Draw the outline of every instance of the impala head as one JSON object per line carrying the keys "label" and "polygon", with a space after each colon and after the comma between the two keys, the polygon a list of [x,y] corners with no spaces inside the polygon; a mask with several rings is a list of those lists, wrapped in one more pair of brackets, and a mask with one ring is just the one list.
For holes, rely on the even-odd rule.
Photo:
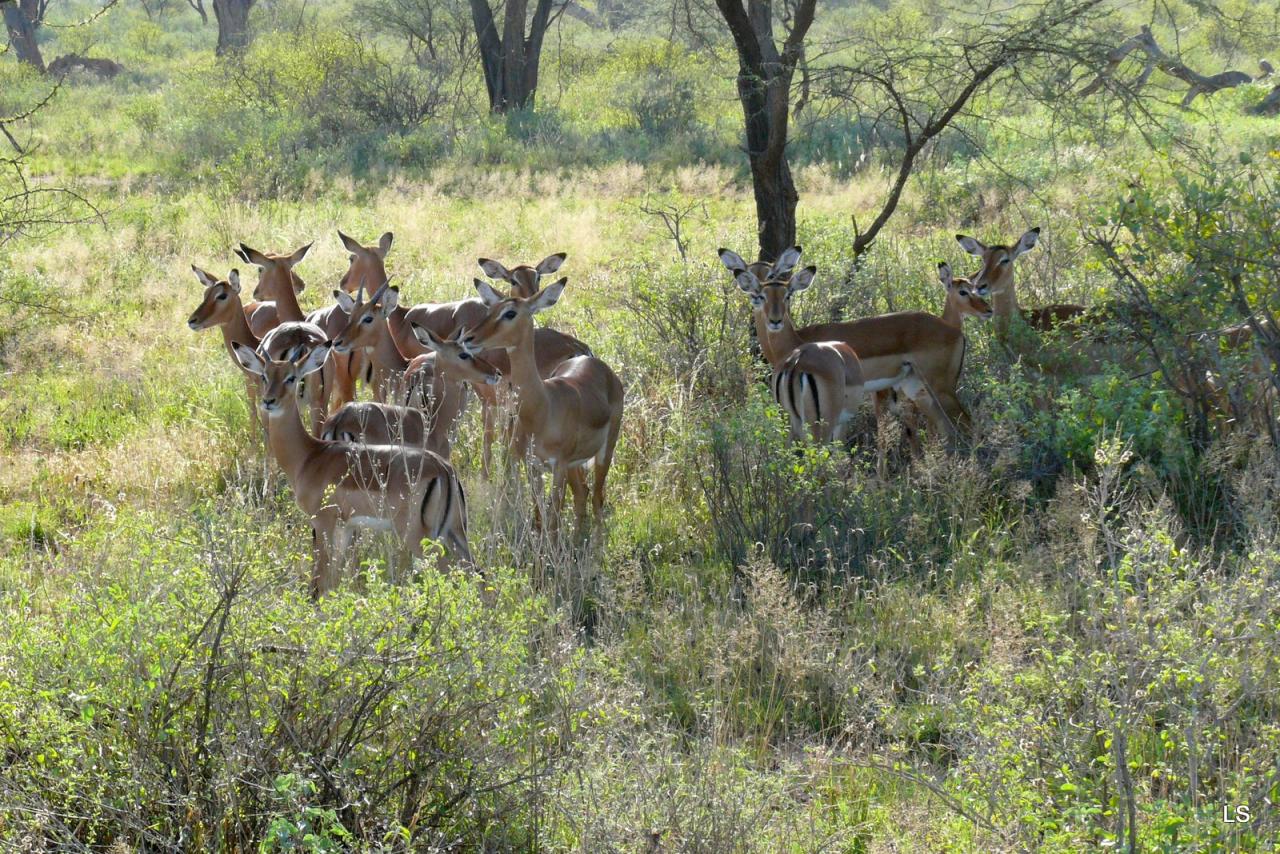
{"label": "impala head", "polygon": [[434,334],[431,330],[413,322],[411,326],[414,335],[420,343],[435,354],[436,370],[442,370],[458,381],[495,385],[500,381],[501,375],[489,362],[467,351],[459,341],[459,333],[455,333],[453,338],[445,340]]}
{"label": "impala head", "polygon": [[[750,299],[753,311],[762,314],[767,329],[772,332],[780,332],[790,321],[790,302],[793,295],[809,287],[816,274],[816,267],[812,266],[791,272],[800,255],[800,247],[793,247],[784,251],[770,269],[771,277],[762,281],[752,269],[738,269],[735,274],[735,283]],[[729,263],[724,256],[731,253],[722,249],[722,258],[728,267]]]}
{"label": "impala head", "polygon": [[956,235],[956,240],[965,251],[981,260],[983,266],[971,279],[972,286],[983,298],[990,293],[997,296],[1001,295],[1007,290],[1012,279],[1012,267],[1015,260],[1035,246],[1039,238],[1040,228],[1036,227],[1025,232],[1016,244],[1011,246],[1002,244],[986,246],[975,238],[960,234]]}
{"label": "impala head", "polygon": [[361,349],[369,349],[375,346],[378,336],[385,328],[386,316],[398,306],[398,289],[390,287],[389,280],[384,280],[382,284],[367,302],[363,301],[364,291],[363,287],[358,288],[354,299],[347,310],[349,320],[344,330],[333,339],[333,347],[336,352],[344,354]]}
{"label": "impala head", "polygon": [[474,330],[459,330],[458,339],[462,346],[474,355],[484,349],[512,348],[516,346],[526,334],[532,334],[533,324],[533,315],[556,304],[560,297],[567,282],[567,278],[562,278],[528,298],[511,297],[505,298],[487,283],[478,279],[474,279],[475,286],[488,309],[487,315]]}
{"label": "impala head", "polygon": [[391,248],[393,240],[393,232],[387,232],[382,235],[376,245],[365,246],[339,230],[338,235],[341,241],[350,254],[350,265],[340,282],[340,287],[347,292],[356,292],[360,287],[371,288],[388,279],[385,269],[385,259]]}
{"label": "impala head", "polygon": [[308,352],[300,346],[287,354],[285,360],[279,361],[268,360],[251,348],[238,342],[233,342],[233,351],[242,368],[259,379],[261,386],[260,408],[271,418],[277,417],[296,407],[296,395],[301,379],[323,367],[331,348],[330,342],[323,343]]}
{"label": "impala head", "polygon": [[293,270],[294,266],[301,262],[306,256],[313,244],[307,244],[287,255],[277,255],[260,252],[242,243],[234,250],[236,255],[246,262],[259,268],[259,281],[253,293],[254,299],[278,299],[285,288],[291,288],[294,294],[300,293],[304,288],[304,284]]}
{"label": "impala head", "polygon": [[193,330],[200,330],[224,324],[233,319],[235,314],[244,312],[239,296],[240,286],[239,270],[233,269],[226,280],[220,280],[192,264],[192,270],[205,289],[201,303],[189,317],[188,326]]}
{"label": "impala head", "polygon": [[987,320],[991,319],[994,313],[989,303],[981,297],[968,278],[953,276],[951,269],[946,262],[938,262],[938,276],[946,291],[946,309],[943,317],[961,322],[964,317],[972,316]]}
{"label": "impala head", "polygon": [[560,252],[546,257],[535,266],[521,265],[508,269],[499,262],[484,257],[477,260],[487,278],[504,281],[511,285],[510,296],[526,299],[532,297],[538,292],[542,277],[557,272],[567,257],[566,253]]}

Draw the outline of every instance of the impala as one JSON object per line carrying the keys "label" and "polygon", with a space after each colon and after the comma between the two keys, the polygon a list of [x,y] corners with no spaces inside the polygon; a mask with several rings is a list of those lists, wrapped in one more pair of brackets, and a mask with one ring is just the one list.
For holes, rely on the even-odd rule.
{"label": "impala", "polygon": [[375,401],[385,402],[389,393],[394,397],[399,396],[409,361],[392,336],[387,321],[388,315],[398,307],[399,290],[391,287],[385,279],[368,300],[364,301],[364,285],[359,286],[345,326],[333,340],[334,352],[345,355],[363,354],[372,372],[372,385]]}
{"label": "impala", "polygon": [[[403,320],[392,321],[397,336],[408,336],[408,321],[430,330],[439,337],[447,339],[461,329],[475,329],[486,316],[488,309],[483,300],[474,297],[452,302],[418,305],[408,310]],[[522,299],[531,297],[538,292],[542,277],[557,272],[568,256],[563,252],[548,256],[536,265],[520,264],[509,270],[502,263],[486,258],[478,259],[479,266],[488,278],[507,282],[511,286],[510,295]],[[548,368],[545,377],[562,360],[583,354],[571,346],[557,354],[564,356],[552,363],[555,353],[554,349],[560,342],[556,340],[557,336],[579,345],[577,340],[555,334],[538,343],[547,345],[539,349],[539,364]]]}
{"label": "impala", "polygon": [[[384,263],[393,243],[394,235],[389,231],[384,233],[374,245],[364,245],[338,229],[339,239],[350,254],[348,269],[341,278],[339,285],[343,291],[353,294],[360,292],[367,293],[388,279]],[[379,375],[365,351],[358,350],[346,355],[334,354],[346,362],[346,377],[343,381],[350,391],[349,400],[354,399],[356,379],[360,379],[373,389],[378,400],[384,399],[386,390],[379,382]]]}
{"label": "impala", "polygon": [[788,416],[792,440],[801,441],[806,425],[815,441],[825,443],[842,438],[845,424],[857,411],[867,391],[878,392],[899,386],[911,373],[911,362],[904,361],[895,377],[866,382],[858,357],[849,345],[840,341],[803,342],[799,339],[790,314],[790,297],[810,286],[816,273],[816,267],[808,267],[797,272],[785,281],[771,280],[763,284],[751,270],[740,270],[734,281],[748,295],[756,311],[767,311],[771,294],[782,294],[782,299],[774,299],[779,317],[766,323],[769,352],[788,354],[775,365],[771,386],[775,400]]}
{"label": "impala", "polygon": [[[195,331],[217,326],[221,329],[225,347],[238,366],[233,344],[239,343],[262,352],[269,359],[281,359],[286,354],[300,349],[308,351],[326,339],[323,332],[309,323],[287,322],[269,330],[261,341],[250,327],[239,296],[241,289],[239,271],[233,269],[226,280],[220,280],[192,264],[193,271],[205,289],[201,303],[188,319],[188,326]],[[311,409],[313,428],[318,426],[323,417],[323,386],[318,390],[313,387],[304,389],[303,399]],[[251,406],[257,413],[256,400],[257,384],[248,376],[247,391]]]}
{"label": "impala", "polygon": [[301,379],[321,369],[331,345],[324,343],[297,361],[268,361],[246,346],[236,343],[233,350],[244,369],[258,376],[261,385],[260,406],[268,417],[270,447],[292,488],[299,507],[311,518],[314,548],[311,591],[315,597],[335,588],[353,531],[363,528],[395,532],[402,548],[415,557],[423,556],[422,540],[429,538],[445,544],[454,560],[470,563],[464,491],[451,465],[433,452],[401,446],[362,446],[316,439],[304,429],[293,399]]}
{"label": "impala", "polygon": [[[792,292],[786,278],[801,255],[799,246],[784,251],[761,280],[755,271],[767,265],[746,263],[736,252],[720,249],[721,262],[736,276],[746,272],[764,283],[752,301],[757,334],[763,354],[775,369],[784,361],[794,347],[806,342],[837,341],[849,345],[858,356],[865,382],[876,383],[898,377],[905,363],[911,363],[912,371],[898,389],[921,408],[941,435],[954,436],[956,426],[967,421],[967,414],[956,394],[965,352],[965,340],[961,329],[928,312],[901,312],[848,322],[818,324],[784,331],[784,317]],[[882,414],[883,391],[876,396],[877,418]],[[786,339],[774,339],[781,332]]]}
{"label": "impala", "polygon": [[[473,329],[483,320],[489,310],[482,300],[475,297],[448,303],[426,303],[407,308],[399,305],[387,314],[387,324],[396,343],[404,354],[410,354],[418,344],[413,327],[428,330],[441,340],[452,339],[462,329]],[[562,362],[577,356],[592,355],[590,348],[578,339],[552,329],[536,328],[534,334],[535,353],[540,376],[547,379]],[[508,272],[502,265],[487,259],[480,259],[481,268],[499,278],[507,278],[499,273],[499,268],[513,279],[513,295],[525,298],[537,292],[537,282],[544,275],[558,269],[567,256],[563,252],[545,258],[535,267],[519,265]],[[482,467],[486,474],[490,469],[493,443],[496,437],[500,393],[508,383],[496,388],[486,385],[472,384],[481,402],[483,430]],[[510,375],[510,360],[505,350],[494,350],[482,355],[504,376]]]}
{"label": "impala", "polygon": [[[276,302],[270,299],[260,299],[255,297],[253,301],[245,305],[244,310],[251,329],[260,337],[264,336],[268,331],[279,323],[281,319],[278,313]],[[295,296],[305,289],[305,282],[295,273],[291,272],[290,277]],[[234,254],[246,263],[253,264],[243,249],[242,245],[233,249]]]}
{"label": "impala", "polygon": [[[510,351],[511,378],[517,398],[517,416],[512,445],[514,459],[529,460],[529,454],[553,471],[551,505],[553,524],[558,520],[566,485],[573,491],[579,532],[585,531],[588,490],[584,468],[589,463],[593,465],[594,482],[591,497],[596,518],[602,517],[606,482],[620,430],[625,395],[618,377],[606,363],[593,356],[579,356],[563,362],[546,380],[539,373],[536,365],[533,316],[558,302],[567,280],[563,278],[528,298],[504,297],[485,282],[477,281],[477,289],[489,310],[483,321],[474,329],[459,334],[461,345],[473,354],[486,349],[500,348]],[[539,465],[530,460],[529,475],[535,498],[535,514],[541,493],[541,473]]]}
{"label": "impala", "polygon": [[496,370],[484,360],[465,352],[456,341],[440,341],[427,330],[421,330],[422,344],[434,351],[412,359],[406,378],[430,389],[423,396],[422,406],[410,405],[399,406],[377,403],[352,403],[346,405],[326,421],[321,434],[323,438],[368,444],[401,444],[424,447],[448,459],[450,455],[450,432],[465,403],[467,383],[496,384],[501,379]]}
{"label": "impala", "polygon": [[1013,264],[1015,260],[1033,248],[1039,240],[1040,228],[1036,227],[1024,233],[1015,245],[1000,244],[988,246],[970,236],[957,234],[956,239],[963,249],[981,260],[982,266],[970,280],[972,288],[985,296],[989,294],[994,312],[997,335],[1002,339],[1007,337],[1013,317],[1020,317],[1025,324],[1036,331],[1045,332],[1080,320],[1088,312],[1083,306],[1072,304],[1054,304],[1035,309],[1023,309],[1019,307],[1014,280]]}

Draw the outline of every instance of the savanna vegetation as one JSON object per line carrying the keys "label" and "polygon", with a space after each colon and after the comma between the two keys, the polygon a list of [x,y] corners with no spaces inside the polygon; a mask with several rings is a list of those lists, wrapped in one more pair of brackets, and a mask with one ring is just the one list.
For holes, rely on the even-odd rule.
{"label": "savanna vegetation", "polygon": [[[0,832],[5,850],[891,851],[1274,850],[1280,834],[1280,340],[1274,320],[1280,276],[1280,128],[1265,60],[1280,47],[1280,5],[1248,1],[928,3],[917,0],[458,2],[451,0],[49,0],[0,2],[11,42],[0,64]],[[467,491],[473,571],[425,560],[398,572],[394,536],[362,535],[335,591],[311,598],[311,522],[270,452],[219,333],[187,328],[203,291],[192,264],[223,280],[238,267],[246,301],[257,276],[234,246],[286,254],[315,241],[298,267],[305,310],[329,306],[350,259],[337,229],[368,245],[393,232],[384,263],[403,305],[471,298],[482,256],[513,266],[565,251],[565,292],[538,321],[579,338],[621,378],[626,403],[602,521],[581,538],[533,524],[529,494],[498,457],[484,474],[480,407],[462,415],[449,457]],[[1010,264],[1022,309],[1065,303],[1090,309],[1045,332],[1019,317],[968,318],[956,436],[902,405],[879,426],[866,407],[841,444],[792,443],[751,323],[753,302],[718,258],[721,247],[767,262],[796,242],[817,275],[789,304],[799,325],[910,311],[942,312],[941,260],[962,278],[980,266],[954,236],[1011,246],[1035,226],[1040,236]],[[968,283],[998,308],[1008,290]]]}

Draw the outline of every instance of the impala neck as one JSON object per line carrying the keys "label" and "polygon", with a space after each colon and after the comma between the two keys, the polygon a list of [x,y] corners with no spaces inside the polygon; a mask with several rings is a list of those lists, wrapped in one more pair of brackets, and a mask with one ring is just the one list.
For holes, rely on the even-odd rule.
{"label": "impala neck", "polygon": [[257,350],[261,340],[252,331],[248,323],[241,300],[237,295],[233,295],[228,298],[233,303],[230,307],[232,314],[229,320],[219,326],[224,340],[224,345],[233,358],[236,358],[232,343],[239,343]]}
{"label": "impala neck", "polygon": [[431,424],[428,439],[428,447],[448,449],[449,445],[449,432],[462,410],[466,397],[466,390],[463,383],[448,378],[438,362],[432,383],[432,398],[433,406],[430,416]]}
{"label": "impala neck", "polygon": [[1014,285],[1013,264],[1008,264],[1003,274],[988,283],[990,302],[993,311],[997,331],[1002,337],[1007,333],[1012,319],[1020,314],[1020,310]]}
{"label": "impala neck", "polygon": [[400,352],[407,357],[411,358],[424,350],[414,337],[407,320],[408,307],[401,305],[397,305],[388,316],[386,320],[390,334]]}
{"label": "impala neck", "polygon": [[[285,271],[284,275],[273,277],[272,296],[276,304],[277,315],[280,322],[299,321],[304,321],[306,317],[299,304],[293,286],[292,271]],[[283,278],[283,284],[278,283],[278,278]]]}
{"label": "impala neck", "polygon": [[776,332],[769,330],[763,311],[756,311],[757,334],[760,338],[766,359],[773,367],[777,367],[792,351],[803,343],[797,332],[789,311],[784,317],[782,329]]}
{"label": "impala neck", "polygon": [[954,303],[952,299],[948,298],[944,304],[944,309],[941,318],[944,322],[952,326],[958,327],[962,326],[963,321],[963,317],[958,306]]}
{"label": "impala neck", "polygon": [[309,460],[328,444],[315,438],[305,429],[295,395],[289,395],[287,399],[280,401],[285,411],[268,417],[268,437],[272,452],[295,492]]}
{"label": "impala neck", "polygon": [[522,419],[540,421],[545,415],[549,407],[549,400],[544,383],[537,369],[534,344],[534,327],[531,317],[527,323],[522,323],[518,340],[510,349],[511,381],[517,392],[518,397],[517,410]]}
{"label": "impala neck", "polygon": [[408,368],[409,362],[398,346],[388,321],[384,321],[385,326],[377,335],[372,355],[374,363],[380,368],[387,371],[402,373]]}

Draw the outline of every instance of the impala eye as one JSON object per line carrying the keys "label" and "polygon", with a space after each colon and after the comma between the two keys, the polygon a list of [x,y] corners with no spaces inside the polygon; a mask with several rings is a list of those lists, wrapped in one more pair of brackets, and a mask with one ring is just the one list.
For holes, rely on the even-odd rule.
{"label": "impala eye", "polygon": [[228,295],[225,293],[221,293],[217,298],[217,300],[222,301],[224,301],[228,299]]}
{"label": "impala eye", "polygon": [[958,295],[961,297],[968,297],[969,293],[967,290],[962,289],[958,291]]}
{"label": "impala eye", "polygon": [[367,315],[361,320],[362,324],[368,324],[372,323],[374,319],[371,315]]}
{"label": "impala eye", "polygon": [[285,380],[285,385],[292,385],[295,383],[296,377],[292,375]]}
{"label": "impala eye", "polygon": [[517,312],[514,310],[509,310],[503,314],[503,318],[507,320],[515,319]]}
{"label": "impala eye", "polygon": [[467,352],[463,351],[459,353],[459,358],[464,361],[469,360],[473,357]]}
{"label": "impala eye", "polygon": [[1010,263],[1010,259],[1006,257],[1000,261],[1000,264],[1003,265]]}

